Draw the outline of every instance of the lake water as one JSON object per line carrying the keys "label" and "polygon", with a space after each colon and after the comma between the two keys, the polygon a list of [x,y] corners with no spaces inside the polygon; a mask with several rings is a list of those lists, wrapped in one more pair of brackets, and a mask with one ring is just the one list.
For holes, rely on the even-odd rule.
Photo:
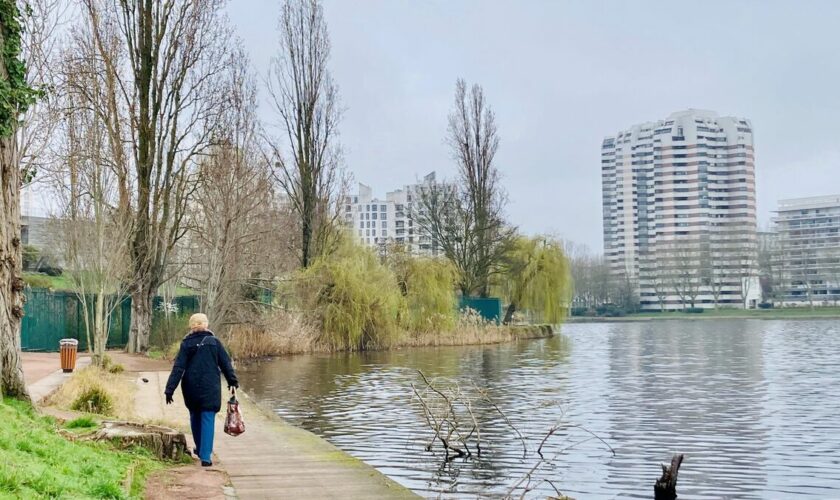
{"label": "lake water", "polygon": [[[563,493],[578,498],[652,498],[652,484],[675,451],[686,455],[679,477],[679,498],[840,498],[840,321],[703,320],[636,323],[569,324],[554,338],[491,346],[409,349],[375,353],[301,356],[266,361],[240,369],[244,388],[290,422],[314,432],[427,498],[501,498],[537,463],[536,448],[553,424],[565,424],[543,447],[546,459],[534,473],[532,485],[539,485],[526,498],[543,498],[554,491],[547,478]],[[431,376],[457,380],[465,387],[473,383],[484,388],[526,439],[528,452],[523,459],[523,444],[495,412],[480,412],[484,452],[480,458],[445,460],[442,453],[423,449],[430,436],[418,402],[412,399],[411,383],[419,383],[418,369]],[[574,425],[580,425],[604,439],[615,451],[614,456],[605,445]]]}

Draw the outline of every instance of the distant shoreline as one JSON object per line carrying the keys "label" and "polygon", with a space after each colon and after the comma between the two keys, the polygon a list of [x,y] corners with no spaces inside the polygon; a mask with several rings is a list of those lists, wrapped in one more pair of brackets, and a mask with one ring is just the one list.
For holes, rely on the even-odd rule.
{"label": "distant shoreline", "polygon": [[663,321],[674,320],[715,320],[738,319],[783,320],[840,320],[840,308],[831,307],[808,310],[792,308],[775,310],[752,310],[748,311],[740,310],[712,310],[702,313],[685,313],[681,312],[665,313],[639,313],[615,317],[576,316],[567,318],[566,323],[609,323]]}

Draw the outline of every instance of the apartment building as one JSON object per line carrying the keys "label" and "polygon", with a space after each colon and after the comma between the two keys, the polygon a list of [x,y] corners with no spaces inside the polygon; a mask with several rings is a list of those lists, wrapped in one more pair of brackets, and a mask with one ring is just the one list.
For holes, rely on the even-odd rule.
{"label": "apartment building", "polygon": [[345,223],[352,233],[356,235],[363,244],[384,251],[389,244],[401,245],[414,253],[428,255],[437,255],[437,248],[433,243],[432,238],[418,227],[412,217],[413,210],[418,209],[417,202],[423,187],[437,184],[435,171],[425,175],[421,181],[387,193],[384,199],[375,197],[371,188],[365,184],[359,183],[358,192],[345,198],[344,211]]}
{"label": "apartment building", "polygon": [[628,277],[637,283],[641,308],[647,310],[724,307],[755,307],[760,297],[756,257],[756,219],[753,135],[750,120],[734,117],[721,117],[711,111],[690,109],[674,113],[662,120],[635,125],[603,139],[601,153],[604,252],[612,275]]}
{"label": "apartment building", "polygon": [[828,305],[840,301],[840,195],[826,196],[781,200],[773,220],[776,236],[771,261],[770,279],[773,283],[772,299],[784,305]]}

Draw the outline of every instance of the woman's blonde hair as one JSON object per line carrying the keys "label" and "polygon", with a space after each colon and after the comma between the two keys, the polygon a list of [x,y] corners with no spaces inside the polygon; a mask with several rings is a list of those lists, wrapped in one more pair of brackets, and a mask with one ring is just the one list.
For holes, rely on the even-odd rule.
{"label": "woman's blonde hair", "polygon": [[202,313],[196,313],[191,316],[189,320],[189,326],[191,330],[205,329],[209,327],[208,319],[206,315]]}

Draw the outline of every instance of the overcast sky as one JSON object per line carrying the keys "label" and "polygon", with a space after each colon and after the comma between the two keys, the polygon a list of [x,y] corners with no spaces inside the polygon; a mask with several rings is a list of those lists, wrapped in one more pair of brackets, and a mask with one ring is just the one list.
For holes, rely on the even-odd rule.
{"label": "overcast sky", "polygon": [[[457,77],[481,84],[496,113],[502,143],[496,160],[510,196],[509,218],[527,233],[551,232],[601,250],[600,144],[603,137],[633,124],[663,118],[673,111],[694,107],[751,119],[755,136],[759,224],[766,223],[779,198],[840,193],[840,37],[837,33],[840,1],[709,1],[703,2],[641,1],[325,0],[324,7],[333,47],[330,66],[347,110],[340,130],[348,168],[357,180],[371,185],[379,196],[433,170],[452,178],[456,169],[443,139]],[[279,0],[232,0],[229,13],[258,73],[264,77],[276,47]]]}

